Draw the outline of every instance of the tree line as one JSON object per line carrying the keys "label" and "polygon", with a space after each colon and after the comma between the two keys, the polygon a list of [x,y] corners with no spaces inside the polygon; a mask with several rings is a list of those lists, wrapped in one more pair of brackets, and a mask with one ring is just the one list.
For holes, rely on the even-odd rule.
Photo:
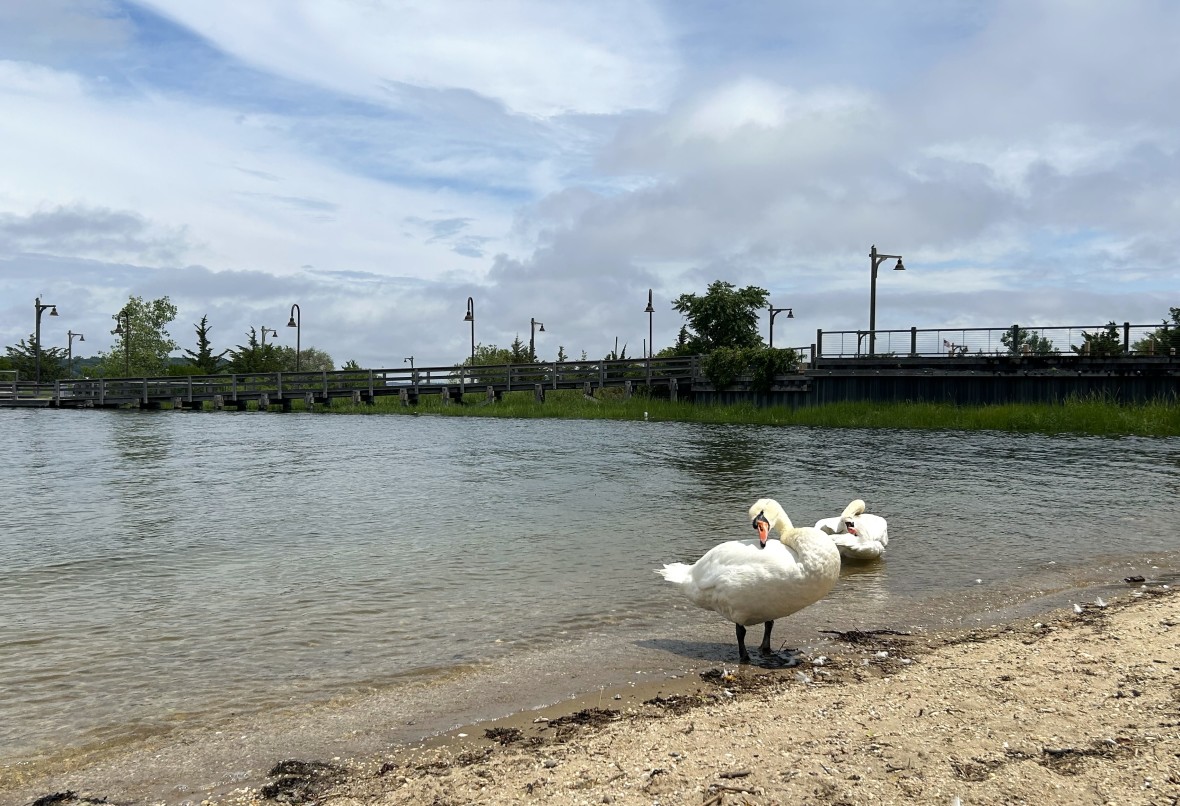
{"label": "tree line", "polygon": [[[182,348],[168,332],[168,325],[176,319],[177,309],[167,296],[149,301],[134,295],[112,319],[115,325],[110,334],[116,337],[110,348],[83,362],[66,348],[38,345],[34,334],[14,345],[6,347],[6,355],[0,358],[0,370],[15,370],[19,378],[30,379],[36,377],[39,347],[40,379],[45,382],[74,377],[143,377],[289,372],[296,371],[297,357],[295,348],[265,342],[265,336],[250,328],[244,344],[218,351],[214,349],[210,335],[212,329],[205,315],[195,326],[195,350],[184,349],[181,357],[171,355]],[[297,363],[302,371],[331,371],[336,368],[330,354],[312,347],[299,350]],[[343,368],[356,368],[354,361]]]}
{"label": "tree line", "polygon": [[[115,343],[77,369],[67,366],[67,348],[40,347],[40,378],[47,382],[80,374],[86,377],[150,377],[155,376],[292,372],[296,370],[296,349],[265,341],[269,328],[260,333],[251,327],[244,343],[216,352],[210,337],[211,328],[205,315],[195,326],[195,350],[184,349],[181,358],[171,356],[180,348],[166,329],[178,313],[167,296],[151,301],[132,296],[118,314],[113,314]],[[759,380],[796,369],[800,360],[793,350],[768,350],[759,332],[760,315],[768,307],[769,291],[756,286],[739,287],[719,279],[708,286],[704,294],[683,293],[672,301],[672,308],[686,319],[673,344],[651,353],[655,358],[702,355],[706,374],[722,386],[725,379],[748,374]],[[518,336],[508,347],[480,344],[457,368],[539,362],[535,350]],[[1135,353],[1164,354],[1180,346],[1180,308],[1172,307],[1159,328],[1130,347]],[[1016,324],[1000,338],[1011,354],[1045,355],[1056,351],[1051,338]],[[1076,353],[1095,356],[1119,355],[1124,351],[1118,326],[1112,321],[1100,331],[1083,334],[1083,344],[1070,347]],[[38,346],[32,333],[28,339],[6,348],[7,355],[0,358],[0,369],[16,370],[21,378],[34,378]],[[332,371],[335,367],[330,354],[310,346],[299,351],[298,366],[303,371]],[[626,360],[627,344],[620,348],[616,346],[600,360]],[[561,345],[555,358],[559,363],[571,360]],[[341,369],[361,369],[354,361],[348,361]],[[580,361],[590,361],[584,350]]]}

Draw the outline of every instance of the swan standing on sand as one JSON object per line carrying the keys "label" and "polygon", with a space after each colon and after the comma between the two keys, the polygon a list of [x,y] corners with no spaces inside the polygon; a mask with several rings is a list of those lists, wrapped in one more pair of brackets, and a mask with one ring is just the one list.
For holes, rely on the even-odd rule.
{"label": "swan standing on sand", "polygon": [[[693,564],[671,563],[656,571],[666,580],[679,586],[690,601],[699,607],[717,612],[735,623],[740,662],[749,664],[750,658],[745,645],[746,626],[764,623],[764,633],[759,649],[762,655],[771,655],[770,638],[774,620],[785,617],[823,598],[834,586],[840,574],[840,555],[831,537],[813,527],[795,528],[779,504],[772,499],[760,499],[749,509],[752,525],[759,533],[758,543],[731,541],[717,545]],[[771,528],[778,532],[779,540],[767,542]]]}
{"label": "swan standing on sand", "polygon": [[873,514],[865,513],[865,504],[863,500],[857,499],[852,501],[839,517],[822,519],[816,522],[815,527],[832,536],[842,557],[857,560],[873,560],[881,557],[888,543],[887,523],[885,518]]}

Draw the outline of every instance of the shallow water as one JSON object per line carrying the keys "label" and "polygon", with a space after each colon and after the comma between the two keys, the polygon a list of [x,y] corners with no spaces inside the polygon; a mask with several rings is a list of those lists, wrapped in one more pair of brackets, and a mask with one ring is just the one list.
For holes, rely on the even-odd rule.
{"label": "shallow water", "polygon": [[[447,689],[424,698],[470,717],[510,711],[522,695],[551,702],[633,666],[734,660],[732,624],[689,606],[651,571],[667,561],[691,561],[720,540],[751,537],[746,510],[756,497],[775,496],[799,525],[836,514],[855,496],[888,520],[891,540],[884,563],[847,567],[829,598],[776,626],[776,637],[797,643],[815,641],[822,628],[952,625],[1074,585],[1120,579],[1124,569],[1175,568],[1180,441],[942,432],[835,430],[671,423],[234,413],[0,410],[0,432],[9,460],[0,464],[5,516],[0,552],[0,767],[39,758],[54,760],[176,732],[211,730],[244,715],[261,724],[271,715],[388,694],[405,707],[423,687],[446,680]],[[360,717],[346,732],[372,728]]]}

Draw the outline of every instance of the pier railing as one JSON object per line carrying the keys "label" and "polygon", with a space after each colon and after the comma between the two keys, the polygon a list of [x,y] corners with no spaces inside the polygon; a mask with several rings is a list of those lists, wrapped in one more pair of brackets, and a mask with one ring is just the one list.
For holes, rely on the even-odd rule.
{"label": "pier railing", "polygon": [[111,407],[127,405],[154,406],[167,403],[175,407],[195,408],[211,401],[215,407],[245,408],[250,401],[260,406],[280,405],[288,409],[295,400],[312,405],[340,398],[369,402],[380,396],[396,395],[413,402],[422,394],[440,394],[449,399],[462,399],[463,395],[476,393],[497,396],[509,391],[579,389],[590,393],[608,387],[637,387],[672,388],[690,385],[699,365],[696,356],[689,357],[555,362],[460,367],[456,366],[182,376],[66,379],[38,384],[14,379],[0,383],[0,405]]}
{"label": "pier railing", "polygon": [[[1034,336],[1041,355],[1087,355],[1087,338],[1107,334],[1109,324],[1104,325],[1035,327],[1015,326],[1000,328],[916,328],[893,330],[876,330],[874,354],[878,357],[890,355],[916,357],[950,357],[1020,355],[1032,351],[1011,345],[1027,344],[1030,336]],[[828,331],[818,330],[814,354],[820,358],[867,357],[870,340],[868,330],[844,331]],[[1125,323],[1115,326],[1123,355],[1162,355],[1167,350],[1158,350],[1153,335],[1162,328],[1161,324],[1139,325]],[[1014,334],[1013,327],[1018,327],[1020,334]],[[1141,345],[1143,349],[1136,350],[1135,345]]]}

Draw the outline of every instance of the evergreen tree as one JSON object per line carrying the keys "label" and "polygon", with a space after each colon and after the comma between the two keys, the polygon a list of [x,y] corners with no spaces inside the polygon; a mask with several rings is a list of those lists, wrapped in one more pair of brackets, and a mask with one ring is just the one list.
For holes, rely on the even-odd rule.
{"label": "evergreen tree", "polygon": [[236,349],[230,351],[230,359],[227,367],[231,373],[238,374],[269,373],[282,371],[282,365],[276,345],[270,344],[261,344],[256,330],[252,326],[247,334],[247,345],[238,345]]}
{"label": "evergreen tree", "polygon": [[1152,355],[1168,355],[1172,349],[1180,352],[1180,307],[1169,307],[1171,320],[1164,319],[1161,326],[1148,336],[1134,343],[1132,348],[1135,352]]}
{"label": "evergreen tree", "polygon": [[[34,334],[30,334],[27,342],[22,339],[17,345],[6,347],[8,368],[15,370],[21,380],[34,380],[37,375],[37,342]],[[67,349],[58,347],[42,348],[40,352],[40,378],[42,382],[49,382],[68,377],[68,369],[66,365]]]}
{"label": "evergreen tree", "polygon": [[1095,333],[1083,332],[1083,345],[1071,347],[1077,354],[1095,357],[1108,356],[1117,356],[1123,354],[1123,346],[1118,327],[1112,320],[1103,330]]}
{"label": "evergreen tree", "polygon": [[1054,353],[1053,343],[1049,338],[1014,324],[1001,338],[1001,343],[1008,348],[1010,355],[1050,355]]}
{"label": "evergreen tree", "polygon": [[225,350],[214,356],[208,335],[210,328],[207,322],[207,316],[202,316],[200,322],[195,325],[198,351],[184,350],[188,357],[184,359],[195,368],[198,374],[216,374],[222,366],[222,359],[229,351]]}

